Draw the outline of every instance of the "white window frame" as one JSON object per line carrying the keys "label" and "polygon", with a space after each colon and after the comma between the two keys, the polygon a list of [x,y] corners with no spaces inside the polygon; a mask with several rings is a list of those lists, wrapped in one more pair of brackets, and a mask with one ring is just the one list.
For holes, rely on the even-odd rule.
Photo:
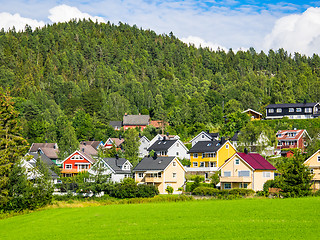
{"label": "white window frame", "polygon": [[229,145],[227,143],[226,145],[226,149],[229,149]]}
{"label": "white window frame", "polygon": [[231,177],[231,171],[224,171],[223,174],[224,177]]}
{"label": "white window frame", "polygon": [[239,165],[240,163],[240,159],[236,158],[235,161],[235,165]]}
{"label": "white window frame", "polygon": [[282,113],[282,108],[277,108],[276,111],[278,113]]}
{"label": "white window frame", "polygon": [[176,166],[176,162],[174,160],[173,165],[174,166]]}
{"label": "white window frame", "polygon": [[317,161],[320,162],[320,154],[317,158]]}
{"label": "white window frame", "polygon": [[300,108],[296,108],[296,112],[302,112],[302,109]]}
{"label": "white window frame", "polygon": [[157,177],[160,178],[162,177],[162,173],[160,172],[158,172]]}
{"label": "white window frame", "polygon": [[263,177],[266,178],[270,178],[271,176],[271,172],[267,171],[264,171],[263,173]]}
{"label": "white window frame", "polygon": [[205,162],[200,162],[200,167],[205,167]]}
{"label": "white window frame", "polygon": [[[72,169],[72,167],[73,169],[72,164],[65,164],[65,169]],[[70,168],[70,166],[71,166],[71,167]]]}
{"label": "white window frame", "polygon": [[173,178],[176,178],[176,175],[178,174],[174,173],[173,172],[173,176],[172,174]]}
{"label": "white window frame", "polygon": [[305,113],[312,113],[312,108],[305,108]]}
{"label": "white window frame", "polygon": [[143,178],[144,173],[143,175],[143,173],[138,173],[138,177],[141,178]]}
{"label": "white window frame", "polygon": [[274,109],[270,108],[269,110],[268,108],[268,113],[274,113]]}
{"label": "white window frame", "polygon": [[[224,189],[228,189],[226,190],[231,189],[231,184],[232,183],[224,183]],[[230,186],[230,187],[226,187],[227,185]]]}
{"label": "white window frame", "polygon": [[[238,177],[250,177],[250,171],[248,170],[242,170],[238,171]],[[246,173],[245,175],[243,174]]]}
{"label": "white window frame", "polygon": [[202,158],[206,158],[206,153],[202,153]]}
{"label": "white window frame", "polygon": [[289,112],[291,113],[294,112],[294,108],[289,108]]}
{"label": "white window frame", "polygon": [[198,167],[198,162],[193,162],[193,167]]}
{"label": "white window frame", "polygon": [[194,153],[193,156],[193,158],[198,158],[198,153]]}

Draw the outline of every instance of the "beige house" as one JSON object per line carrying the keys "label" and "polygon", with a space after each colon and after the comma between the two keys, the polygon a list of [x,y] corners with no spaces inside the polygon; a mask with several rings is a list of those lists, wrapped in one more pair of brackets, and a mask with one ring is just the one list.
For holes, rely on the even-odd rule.
{"label": "beige house", "polygon": [[221,189],[244,188],[253,189],[251,190],[258,191],[263,190],[263,186],[266,181],[274,178],[274,173],[277,169],[272,165],[258,153],[236,153],[230,158],[219,168],[221,171],[220,183]]}
{"label": "beige house", "polygon": [[183,166],[180,162],[177,157],[161,157],[163,156],[157,157],[155,153],[155,157],[146,157],[141,160],[137,166],[133,170],[135,177],[135,181],[141,184],[153,185],[157,186],[160,194],[166,194],[166,189],[169,185],[174,189],[174,192],[177,192],[179,188],[183,186],[185,182],[185,170]]}
{"label": "beige house", "polygon": [[319,190],[320,188],[320,150],[319,150],[316,152],[303,163],[307,166],[308,166],[312,174],[313,173],[314,175],[312,181],[312,189],[315,190]]}

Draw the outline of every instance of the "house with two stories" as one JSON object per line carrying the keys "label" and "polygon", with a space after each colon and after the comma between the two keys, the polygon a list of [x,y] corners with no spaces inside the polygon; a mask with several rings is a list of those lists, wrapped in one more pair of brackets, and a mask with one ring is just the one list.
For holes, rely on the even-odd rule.
{"label": "house with two stories", "polygon": [[133,166],[132,165],[127,159],[116,156],[117,157],[111,158],[104,158],[98,159],[95,163],[88,171],[91,175],[98,175],[96,174],[109,175],[110,177],[110,181],[115,182],[121,182],[122,179],[126,178],[130,178],[132,177],[131,170]]}
{"label": "house with two stories", "polygon": [[56,164],[56,165],[61,166],[61,162],[58,156],[59,152],[58,146],[57,143],[32,143],[28,152],[28,153],[33,154],[33,153],[38,154],[39,151]]}
{"label": "house with two stories", "polygon": [[290,119],[304,119],[315,118],[319,116],[320,114],[319,109],[320,111],[320,107],[319,103],[287,103],[283,104],[269,104],[266,108],[266,119],[277,119],[285,117],[287,117]]}
{"label": "house with two stories", "polygon": [[149,145],[149,146],[153,145],[156,141],[161,140],[163,140],[165,138],[167,140],[176,140],[181,138],[177,135],[169,135],[168,132],[165,136],[165,134],[158,134],[150,140]]}
{"label": "house with two stories", "polygon": [[191,140],[190,141],[191,145],[192,143],[192,148],[197,142],[202,141],[218,141],[219,139],[219,133],[211,133],[208,131],[203,131],[201,132],[195,137]]}
{"label": "house with two stories", "polygon": [[305,129],[301,129],[299,130],[293,129],[295,130],[279,130],[276,134],[277,142],[276,153],[280,154],[283,149],[288,149],[297,148],[302,150],[303,152],[309,141],[311,139],[309,135]]}
{"label": "house with two stories", "polygon": [[305,160],[304,165],[305,165],[309,168],[311,173],[313,174],[312,183],[312,189],[315,191],[320,190],[320,150],[318,150],[311,156],[309,158]]}
{"label": "house with two stories", "polygon": [[259,191],[263,190],[264,183],[268,180],[274,179],[274,173],[277,169],[258,153],[247,153],[249,152],[241,153],[237,152],[222,165],[219,169],[221,172],[220,181],[220,185],[221,189],[246,188],[251,189],[255,191]]}
{"label": "house with two stories", "polygon": [[224,139],[226,138],[221,138],[221,140],[205,141],[199,141],[189,150],[191,166],[186,168],[188,175],[204,175],[206,181],[211,175],[215,173],[222,164],[233,155],[236,153],[236,148],[232,145],[230,141]]}
{"label": "house with two stories", "polygon": [[187,147],[178,139],[168,140],[167,140],[165,136],[162,140],[158,140],[147,149],[149,153],[153,151],[159,156],[170,156],[177,157],[181,159],[188,159],[191,157],[189,156]]}
{"label": "house with two stories", "polygon": [[174,190],[174,192],[177,192],[179,188],[185,184],[185,170],[183,166],[180,162],[177,157],[169,157],[157,156],[156,153],[154,157],[147,157],[143,158],[133,170],[134,174],[134,179],[138,184],[142,184],[153,185],[157,187],[160,194],[166,194],[166,187],[171,186]]}

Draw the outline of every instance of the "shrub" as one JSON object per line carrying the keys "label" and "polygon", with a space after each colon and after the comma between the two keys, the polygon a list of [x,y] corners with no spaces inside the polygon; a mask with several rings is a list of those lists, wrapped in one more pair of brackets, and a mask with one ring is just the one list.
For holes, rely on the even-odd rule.
{"label": "shrub", "polygon": [[169,186],[167,186],[166,190],[168,194],[172,194],[174,190],[173,187]]}
{"label": "shrub", "polygon": [[194,195],[203,196],[214,196],[220,198],[228,198],[226,199],[241,197],[251,196],[255,193],[253,190],[249,189],[237,189],[237,188],[229,190],[220,190],[215,188],[209,187],[197,187],[197,188],[193,190],[192,194]]}

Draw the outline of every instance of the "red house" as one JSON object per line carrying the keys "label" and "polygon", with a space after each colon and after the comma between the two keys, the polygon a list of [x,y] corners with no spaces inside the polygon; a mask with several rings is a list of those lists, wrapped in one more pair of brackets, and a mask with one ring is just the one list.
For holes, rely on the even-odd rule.
{"label": "red house", "polygon": [[150,124],[150,116],[148,115],[129,115],[125,114],[123,117],[123,126],[124,130],[131,128],[135,128],[137,127],[141,129],[142,130],[147,126]]}
{"label": "red house", "polygon": [[298,148],[302,150],[307,146],[307,140],[311,138],[310,137],[307,132],[307,131],[303,129],[304,130],[279,130],[276,135],[278,143],[277,146],[277,150],[280,150],[281,153],[281,149],[294,148]]}
{"label": "red house", "polygon": [[64,177],[71,177],[78,174],[79,172],[88,171],[91,167],[95,161],[90,155],[85,153],[85,152],[77,150],[65,159],[62,163],[62,170],[61,172]]}

